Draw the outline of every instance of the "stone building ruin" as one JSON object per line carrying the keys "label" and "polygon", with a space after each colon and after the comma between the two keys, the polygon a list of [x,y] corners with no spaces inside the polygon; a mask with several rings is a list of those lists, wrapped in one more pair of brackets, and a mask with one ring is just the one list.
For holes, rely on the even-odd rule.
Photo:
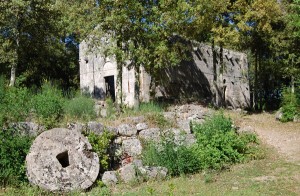
{"label": "stone building ruin", "polygon": [[[155,95],[159,98],[176,99],[174,100],[185,98],[202,101],[205,100],[217,106],[224,106],[235,108],[250,108],[250,96],[247,55],[243,53],[225,49],[223,49],[223,63],[221,67],[220,48],[216,47],[214,49],[210,46],[201,43],[191,42],[187,42],[193,49],[190,53],[191,60],[182,62],[179,66],[162,69],[158,78]],[[121,85],[117,85],[118,72],[116,60],[112,57],[106,57],[101,51],[101,47],[89,46],[90,43],[83,41],[80,45],[80,51],[79,55],[80,61],[80,87],[83,92],[90,94],[99,99],[104,99],[108,96],[120,103],[121,96],[123,103],[131,107],[136,105],[139,101],[147,103],[150,99],[150,89],[151,77],[142,66],[138,75],[134,69],[126,66],[122,67],[122,77]],[[138,79],[139,81],[139,87],[135,86]]]}

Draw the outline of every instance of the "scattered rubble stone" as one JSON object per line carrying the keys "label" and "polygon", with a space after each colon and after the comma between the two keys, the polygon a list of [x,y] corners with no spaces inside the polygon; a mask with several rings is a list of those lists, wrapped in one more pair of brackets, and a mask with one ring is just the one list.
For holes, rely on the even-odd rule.
{"label": "scattered rubble stone", "polygon": [[104,173],[102,177],[102,182],[107,186],[113,186],[117,184],[118,183],[118,179],[115,171],[108,171],[104,172]]}
{"label": "scattered rubble stone", "polygon": [[148,128],[148,125],[145,123],[139,123],[136,125],[137,131],[141,131],[144,130]]}
{"label": "scattered rubble stone", "polygon": [[119,169],[119,172],[121,180],[125,182],[126,183],[128,183],[134,181],[136,178],[136,166],[134,164],[130,163]]}
{"label": "scattered rubble stone", "polygon": [[92,147],[86,138],[78,132],[62,128],[57,128],[41,133],[34,141],[26,158],[27,177],[31,183],[45,189],[55,192],[64,192],[81,189],[87,189],[93,184],[97,177],[100,169],[98,155],[91,151]]}
{"label": "scattered rubble stone", "polygon": [[245,127],[240,127],[237,131],[237,133],[241,134],[246,133],[256,134],[255,133],[255,129],[251,126],[243,126]]}
{"label": "scattered rubble stone", "polygon": [[160,139],[160,129],[158,128],[151,128],[143,130],[139,133],[139,138],[144,140],[147,141],[159,141]]}
{"label": "scattered rubble stone", "polygon": [[119,169],[120,178],[126,183],[132,182],[133,181],[138,180],[142,178],[144,180],[155,180],[162,179],[166,178],[168,170],[164,167],[157,167],[143,166],[142,161],[140,160],[136,160],[131,163],[126,165]]}
{"label": "scattered rubble stone", "polygon": [[105,128],[104,125],[98,122],[95,122],[91,121],[93,122],[88,122],[87,126],[87,130],[88,132],[92,132],[96,134],[100,135],[104,132]]}
{"label": "scattered rubble stone", "polygon": [[126,136],[128,137],[135,136],[137,134],[137,130],[136,127],[133,126],[128,124],[122,124],[118,126],[118,134],[122,136]]}
{"label": "scattered rubble stone", "polygon": [[130,156],[137,157],[135,156],[141,155],[142,151],[142,146],[140,140],[135,138],[128,138],[130,139],[123,140],[122,143],[122,148],[123,152],[128,154]]}
{"label": "scattered rubble stone", "polygon": [[79,131],[77,132],[82,133],[86,131],[87,126],[85,124],[79,123],[68,123],[67,126],[67,128],[74,131]]}
{"label": "scattered rubble stone", "polygon": [[164,167],[157,167],[143,166],[145,167],[140,167],[138,168],[141,173],[149,180],[165,179],[167,175],[168,169]]}
{"label": "scattered rubble stone", "polygon": [[276,120],[280,120],[279,121],[281,120],[283,116],[282,109],[281,108],[276,112],[275,116]]}
{"label": "scattered rubble stone", "polygon": [[42,126],[33,122],[19,122],[17,123],[13,123],[9,126],[12,128],[18,131],[20,134],[25,135],[31,136],[35,137],[44,131],[46,131],[45,130],[44,126]]}
{"label": "scattered rubble stone", "polygon": [[296,115],[297,116],[294,116],[293,122],[300,122],[300,116]]}

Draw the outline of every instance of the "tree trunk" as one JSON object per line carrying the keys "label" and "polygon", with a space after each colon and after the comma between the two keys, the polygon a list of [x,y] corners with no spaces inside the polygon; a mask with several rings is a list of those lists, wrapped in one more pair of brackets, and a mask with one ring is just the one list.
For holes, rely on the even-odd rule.
{"label": "tree trunk", "polygon": [[153,100],[155,99],[155,95],[156,91],[155,93],[156,84],[155,80],[156,80],[154,73],[154,69],[151,65],[150,69],[150,73],[149,73],[151,77],[150,86],[150,99]]}
{"label": "tree trunk", "polygon": [[134,91],[135,95],[135,103],[134,108],[137,109],[138,109],[140,102],[140,68],[139,66],[135,66],[135,93]]}
{"label": "tree trunk", "polygon": [[217,72],[217,55],[215,49],[215,44],[213,39],[212,43],[212,47],[213,59],[213,82],[215,97],[214,96],[214,100],[215,98],[214,103],[216,107],[219,107],[219,92],[217,79],[218,81]]}
{"label": "tree trunk", "polygon": [[16,76],[16,71],[19,59],[18,51],[19,49],[19,33],[17,34],[16,43],[16,47],[17,49],[15,51],[15,58],[13,62],[11,67],[10,82],[9,86],[11,87],[15,86]]}
{"label": "tree trunk", "polygon": [[263,67],[262,64],[262,59],[260,55],[259,56],[258,71],[259,89],[259,110],[262,111],[263,109],[263,80],[262,73],[264,73]]}
{"label": "tree trunk", "polygon": [[[121,57],[117,55],[116,57],[117,63],[117,71],[116,88],[117,92],[116,97],[116,101],[117,99],[116,103],[120,104],[121,107],[123,104],[123,79],[122,75],[123,71],[123,67],[124,63],[121,61]],[[122,42],[118,41],[117,42],[117,46],[120,47]]]}
{"label": "tree trunk", "polygon": [[220,70],[219,83],[221,91],[220,90],[221,94],[221,105],[222,107],[225,106],[225,96],[226,80],[225,83],[223,79],[223,75],[225,71],[225,69],[223,55],[223,46],[221,43],[220,48]]}
{"label": "tree trunk", "polygon": [[10,82],[9,86],[12,87],[15,85],[16,75],[16,63],[13,63],[11,68],[11,72],[10,76],[11,74],[10,78]]}
{"label": "tree trunk", "polygon": [[255,58],[255,64],[254,77],[254,81],[253,96],[254,94],[253,99],[253,108],[256,110],[258,110],[257,100],[258,98],[257,87],[258,89],[258,75],[257,77],[258,71],[258,55],[256,51]]}
{"label": "tree trunk", "polygon": [[291,76],[291,91],[293,95],[295,92],[295,80],[294,76]]}

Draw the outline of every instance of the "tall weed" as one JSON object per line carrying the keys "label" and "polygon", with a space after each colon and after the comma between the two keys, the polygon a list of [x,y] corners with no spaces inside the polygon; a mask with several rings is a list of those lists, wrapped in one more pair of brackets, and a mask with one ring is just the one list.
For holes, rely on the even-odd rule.
{"label": "tall weed", "polygon": [[65,115],[69,116],[72,118],[77,119],[88,120],[92,119],[96,117],[96,113],[94,109],[94,106],[95,104],[92,98],[86,97],[81,95],[65,102],[64,110]]}
{"label": "tall weed", "polygon": [[146,144],[142,157],[143,157],[143,161],[146,165],[155,166],[162,166],[167,168],[169,175],[174,176],[180,175],[182,174],[193,173],[199,170],[200,166],[198,158],[194,152],[191,147],[189,147],[182,145],[178,145],[175,141],[174,136],[170,135],[164,138],[158,143],[150,143]]}
{"label": "tall weed", "polygon": [[32,97],[32,106],[37,119],[39,121],[47,128],[52,128],[59,121],[63,114],[63,108],[65,100],[62,95],[62,92],[48,83],[45,83],[42,87],[41,92]]}

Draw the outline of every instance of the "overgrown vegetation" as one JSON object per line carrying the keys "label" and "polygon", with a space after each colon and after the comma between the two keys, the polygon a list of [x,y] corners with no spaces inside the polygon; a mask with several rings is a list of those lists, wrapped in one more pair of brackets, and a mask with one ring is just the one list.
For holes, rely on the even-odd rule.
{"label": "overgrown vegetation", "polygon": [[2,97],[0,101],[0,105],[1,111],[0,120],[2,123],[9,122],[13,122],[22,121],[27,120],[25,119],[29,117],[30,111],[30,98],[31,94],[27,88],[12,88],[6,89],[3,85],[1,90],[2,90],[1,94]]}
{"label": "overgrown vegetation", "polygon": [[16,130],[11,128],[5,129],[1,128],[0,131],[0,186],[4,186],[8,184],[13,185],[17,185],[27,180],[26,179],[25,158],[29,150],[33,138],[29,137],[30,136],[23,135]]}
{"label": "overgrown vegetation", "polygon": [[95,106],[94,100],[89,97],[79,95],[70,100],[67,100],[64,107],[65,115],[68,116],[73,119],[82,120],[88,120],[92,119],[96,117],[96,113],[94,109],[94,104]]}
{"label": "overgrown vegetation", "polygon": [[282,113],[282,117],[280,120],[283,122],[293,121],[295,117],[299,117],[300,115],[300,91],[292,92],[293,91],[289,88],[287,88],[283,90],[282,101],[281,105],[282,107],[281,109]]}
{"label": "overgrown vegetation", "polygon": [[168,168],[168,174],[172,176],[176,176],[182,174],[194,173],[200,170],[200,163],[193,150],[193,148],[183,145],[178,145],[174,140],[174,135],[168,135],[158,143],[150,143],[146,144],[146,148],[143,151],[143,163],[147,165],[154,166],[162,166]]}
{"label": "overgrown vegetation", "polygon": [[51,128],[60,120],[63,115],[63,107],[65,100],[62,95],[62,91],[52,86],[48,83],[45,83],[42,87],[40,92],[33,96],[31,101],[34,114],[38,121],[39,121],[47,128]]}
{"label": "overgrown vegetation", "polygon": [[96,113],[94,107],[94,101],[92,98],[83,96],[78,93],[75,97],[70,98],[63,95],[63,91],[49,83],[42,85],[41,89],[36,92],[30,89],[23,87],[12,87],[8,88],[5,84],[5,80],[0,78],[0,107],[1,111],[0,116],[0,123],[7,125],[12,122],[31,121],[35,121],[41,124],[47,128],[51,128],[60,123],[64,117],[70,119],[86,121],[96,118]]}
{"label": "overgrown vegetation", "polygon": [[232,127],[232,123],[230,119],[223,116],[223,114],[217,114],[206,120],[206,123],[193,125],[193,129],[196,135],[197,142],[191,146],[184,145],[184,143],[173,138],[175,137],[169,135],[161,140],[159,143],[151,143],[147,145],[143,153],[143,161],[150,165],[161,166],[167,167],[171,176],[182,174],[194,173],[200,170],[207,169],[221,169],[229,165],[244,161],[248,158],[255,158],[255,145],[253,146],[250,144],[257,144],[257,139],[255,135],[251,134],[238,135]]}
{"label": "overgrown vegetation", "polygon": [[225,117],[223,114],[215,114],[212,118],[208,119],[202,124],[194,125],[193,130],[195,132],[197,140],[195,151],[203,169],[221,169],[228,165],[244,161],[246,159],[251,155],[252,156],[251,150],[252,146],[248,144],[257,144],[258,141],[255,135],[251,134],[244,134],[240,135],[236,133],[232,127],[232,123],[230,119]]}
{"label": "overgrown vegetation", "polygon": [[96,152],[99,158],[101,173],[102,173],[110,168],[111,157],[109,153],[110,145],[113,138],[113,136],[109,131],[105,130],[101,135],[98,135],[92,132],[90,132],[86,134],[89,141],[92,146],[93,151]]}

